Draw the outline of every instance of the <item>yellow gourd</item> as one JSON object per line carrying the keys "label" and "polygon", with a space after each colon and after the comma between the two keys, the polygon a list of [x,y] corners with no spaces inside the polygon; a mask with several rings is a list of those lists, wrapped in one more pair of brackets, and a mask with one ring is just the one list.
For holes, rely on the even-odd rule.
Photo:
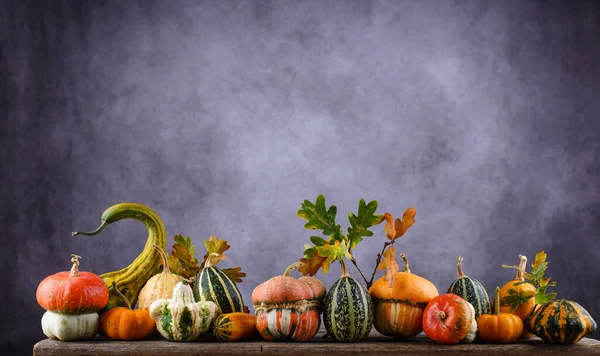
{"label": "yellow gourd", "polygon": [[149,279],[141,290],[138,296],[138,309],[143,309],[148,310],[152,302],[159,299],[167,299],[171,297],[174,289],[178,282],[182,281],[184,278],[169,271],[170,270],[166,253],[158,246],[154,244],[154,248],[160,253],[162,259],[163,271],[160,273],[155,275]]}

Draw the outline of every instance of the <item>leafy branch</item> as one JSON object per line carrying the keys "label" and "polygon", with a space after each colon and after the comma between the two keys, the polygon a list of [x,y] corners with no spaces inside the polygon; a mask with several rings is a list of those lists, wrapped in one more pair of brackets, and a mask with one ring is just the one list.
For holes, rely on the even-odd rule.
{"label": "leafy branch", "polygon": [[314,275],[322,268],[324,275],[328,272],[330,264],[335,261],[342,261],[344,257],[354,263],[363,278],[367,281],[355,260],[351,251],[366,237],[373,237],[373,232],[367,229],[382,222],[385,217],[375,214],[379,203],[374,200],[367,204],[363,198],[359,201],[357,214],[349,213],[348,218],[350,225],[347,229],[348,233],[344,234],[342,228],[336,221],[337,208],[334,204],[327,208],[325,197],[320,193],[314,203],[308,200],[301,203],[301,208],[297,212],[298,216],[307,221],[303,227],[313,230],[321,230],[323,236],[311,236],[310,240],[314,245],[306,244],[303,256],[300,260],[303,264],[298,270],[304,275]]}
{"label": "leafy branch", "polygon": [[386,280],[390,279],[390,288],[395,281],[395,273],[394,277],[390,277],[390,273],[394,273],[397,271],[398,267],[390,262],[386,263],[382,263],[382,258],[389,259],[394,256],[396,251],[393,245],[397,239],[404,235],[415,222],[416,210],[414,207],[409,207],[403,214],[402,219],[398,218],[394,219],[391,213],[386,212],[383,219],[387,222],[384,226],[384,230],[388,239],[384,244],[382,250],[377,256],[375,267],[371,276],[370,280],[366,281],[367,287],[368,289],[373,283],[377,270],[385,268],[388,265],[392,267],[391,270],[386,271]]}
{"label": "leafy branch", "polygon": [[[536,293],[524,291],[518,293],[513,290],[509,290],[509,295],[503,298],[501,305],[510,306],[512,311],[533,297],[535,300],[536,305],[543,305],[553,300],[557,294],[556,292],[546,293],[548,288],[556,286],[556,281],[551,281],[551,277],[543,277],[548,267],[547,255],[543,250],[536,254],[535,258],[531,265],[532,269],[531,272],[524,272],[524,262],[519,266],[502,265],[503,268],[513,268],[519,270],[522,275],[522,280],[513,285],[516,286],[526,283],[533,285],[536,289]],[[526,262],[526,257],[524,261]]]}

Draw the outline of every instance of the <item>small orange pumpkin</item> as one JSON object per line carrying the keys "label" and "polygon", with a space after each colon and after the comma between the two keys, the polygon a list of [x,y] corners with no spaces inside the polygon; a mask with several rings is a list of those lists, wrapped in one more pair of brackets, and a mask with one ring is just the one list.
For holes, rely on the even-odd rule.
{"label": "small orange pumpkin", "polygon": [[508,313],[500,313],[500,288],[496,286],[495,293],[495,314],[481,314],[477,320],[478,328],[477,334],[482,340],[489,343],[511,343],[519,339],[522,334],[524,329],[524,325],[521,319],[516,315]]}
{"label": "small orange pumpkin", "polygon": [[112,285],[112,290],[126,303],[127,307],[116,307],[109,310],[102,314],[100,320],[100,326],[102,331],[108,338],[116,340],[142,340],[151,336],[156,326],[155,321],[152,319],[148,310],[142,309],[132,310],[130,302],[118,289],[114,281]]}
{"label": "small orange pumpkin", "polygon": [[374,304],[374,325],[378,332],[384,335],[408,338],[412,337],[423,331],[422,322],[423,311],[429,302],[440,294],[434,284],[428,280],[411,272],[405,254],[399,254],[405,264],[405,269],[401,272],[396,272],[396,280],[391,288],[388,281],[381,277],[368,289]]}
{"label": "small orange pumpkin", "polygon": [[[532,313],[536,305],[534,295],[536,291],[536,287],[529,283],[524,283],[517,285],[514,284],[524,282],[524,277],[527,261],[527,257],[519,254],[520,261],[515,279],[506,283],[500,290],[500,313],[508,313],[516,315],[524,322]],[[511,311],[511,306],[502,300],[511,295],[511,293],[521,294],[526,293],[530,293],[533,295],[526,302],[520,305],[515,309]],[[529,333],[525,328],[520,338],[529,338],[533,336],[533,334]]]}

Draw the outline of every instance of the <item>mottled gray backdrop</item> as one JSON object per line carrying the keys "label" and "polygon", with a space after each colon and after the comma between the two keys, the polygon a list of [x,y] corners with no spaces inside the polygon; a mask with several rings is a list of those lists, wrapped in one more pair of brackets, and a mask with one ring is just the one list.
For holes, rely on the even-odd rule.
{"label": "mottled gray backdrop", "polygon": [[[417,222],[397,247],[409,256],[413,272],[431,279],[443,292],[456,276],[455,258],[462,253],[466,273],[482,281],[489,292],[515,275],[500,265],[516,263],[520,253],[532,258],[537,251],[547,250],[550,266],[547,274],[558,281],[558,296],[578,301],[599,319],[600,195],[600,5],[592,1],[43,1],[4,0],[0,4],[1,64],[1,218],[3,282],[1,292],[1,345],[29,352],[34,342],[44,338],[39,324],[43,311],[35,301],[35,287],[47,275],[70,268],[70,252],[82,255],[82,269],[100,273],[122,268],[135,258],[145,243],[146,231],[140,223],[128,220],[111,225],[97,237],[71,237],[71,230],[96,228],[105,208],[127,200],[151,206],[164,219],[170,241],[176,232],[189,235],[202,253],[202,241],[212,235],[228,240],[232,247],[223,267],[241,265],[248,275],[239,286],[248,305],[253,288],[299,258],[310,234],[295,213],[302,200],[322,194],[339,208],[339,224],[347,226],[346,212],[355,211],[360,198],[379,200],[381,211],[400,215],[409,205],[417,208]],[[374,228],[376,235],[356,248],[356,259],[368,274],[385,239],[382,225]],[[341,274],[337,263],[323,279],[329,287]]]}

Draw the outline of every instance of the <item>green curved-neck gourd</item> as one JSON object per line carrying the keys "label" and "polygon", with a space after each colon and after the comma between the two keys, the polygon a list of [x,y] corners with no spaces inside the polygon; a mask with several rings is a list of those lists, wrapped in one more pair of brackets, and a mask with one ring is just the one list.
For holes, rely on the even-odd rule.
{"label": "green curved-neck gourd", "polygon": [[[137,256],[133,262],[123,269],[102,274],[100,276],[110,288],[114,281],[119,289],[134,306],[139,293],[144,285],[156,272],[161,263],[161,259],[160,255],[153,246],[155,244],[166,250],[166,230],[161,219],[155,211],[141,204],[124,202],[112,206],[108,208],[103,212],[100,225],[96,230],[89,232],[73,232],[72,236],[81,235],[94,236],[102,231],[107,225],[123,219],[133,219],[143,222],[148,231],[147,241],[141,253]],[[114,293],[110,293],[108,302],[105,308],[107,310],[119,306],[124,306],[124,302]]]}

